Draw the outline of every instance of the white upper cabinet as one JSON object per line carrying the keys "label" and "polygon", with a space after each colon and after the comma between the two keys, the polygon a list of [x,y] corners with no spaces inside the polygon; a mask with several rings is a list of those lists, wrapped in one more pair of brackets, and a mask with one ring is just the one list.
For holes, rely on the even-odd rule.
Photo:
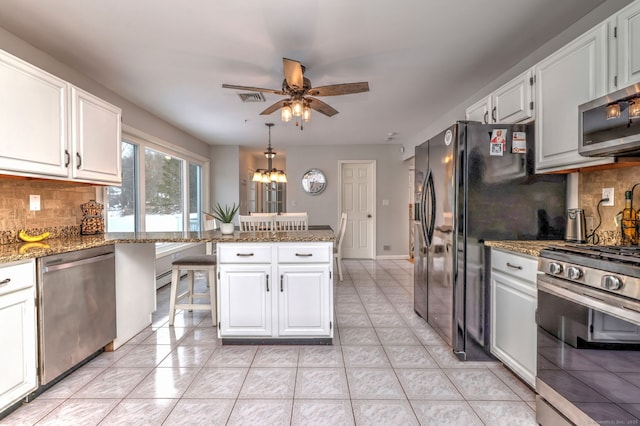
{"label": "white upper cabinet", "polygon": [[465,115],[467,120],[479,121],[486,124],[497,123],[512,124],[530,120],[533,116],[532,92],[533,76],[533,70],[530,69],[513,79],[496,90],[486,97],[480,100],[468,108]]}
{"label": "white upper cabinet", "polygon": [[495,123],[499,123],[512,124],[530,120],[533,116],[532,90],[533,80],[533,70],[530,69],[499,88],[492,94],[493,102],[492,117]]}
{"label": "white upper cabinet", "polygon": [[578,152],[579,137],[578,122],[578,106],[597,97],[604,95],[607,91],[608,50],[607,35],[608,22],[604,22],[546,58],[535,66],[535,97],[536,101],[535,124],[536,172],[544,172],[575,169],[581,167],[612,163],[612,158],[596,159],[580,156]]}
{"label": "white upper cabinet", "polygon": [[73,132],[71,137],[72,143],[72,150],[75,154],[73,161],[72,174],[74,178],[86,181],[121,184],[121,151],[120,146],[121,124],[121,113],[120,109],[76,87],[71,87],[72,111],[71,119]]}
{"label": "white upper cabinet", "polygon": [[471,106],[466,109],[465,118],[467,120],[480,122],[486,124],[492,123],[490,114],[492,109],[492,94],[481,99]]}
{"label": "white upper cabinet", "polygon": [[0,138],[2,145],[0,152],[0,174],[71,180],[101,184],[121,184],[121,161],[120,156],[121,134],[120,109],[64,81],[5,52],[0,50]]}
{"label": "white upper cabinet", "polygon": [[631,4],[617,15],[616,23],[617,47],[617,88],[623,88],[640,81],[640,2],[636,1]]}
{"label": "white upper cabinet", "polygon": [[38,174],[61,177],[68,177],[66,148],[67,144],[67,114],[68,86],[66,82],[1,51],[0,52],[0,139],[2,148],[0,152],[0,170],[6,173],[17,172]]}

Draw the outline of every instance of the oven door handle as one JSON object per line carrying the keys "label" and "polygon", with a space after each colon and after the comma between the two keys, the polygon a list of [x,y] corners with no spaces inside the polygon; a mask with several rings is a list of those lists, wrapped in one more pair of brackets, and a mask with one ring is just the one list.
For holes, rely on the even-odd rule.
{"label": "oven door handle", "polygon": [[545,276],[538,276],[537,287],[539,291],[543,291],[569,301],[612,315],[640,326],[640,304],[614,297],[603,295],[599,292],[581,288],[579,293],[559,284],[553,283],[547,280]]}

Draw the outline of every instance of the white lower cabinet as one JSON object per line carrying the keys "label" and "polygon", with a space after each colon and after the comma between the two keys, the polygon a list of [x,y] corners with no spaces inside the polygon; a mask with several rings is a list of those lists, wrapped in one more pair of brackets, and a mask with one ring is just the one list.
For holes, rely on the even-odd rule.
{"label": "white lower cabinet", "polygon": [[218,293],[219,337],[226,338],[331,338],[333,334],[332,259],[332,243],[217,243],[218,265]]}
{"label": "white lower cabinet", "polygon": [[282,336],[329,336],[331,331],[330,289],[329,269],[323,264],[318,265],[293,265],[279,266],[278,310],[279,314],[278,323],[279,327],[278,334]]}
{"label": "white lower cabinet", "polygon": [[491,334],[490,349],[492,354],[523,379],[528,384],[535,388],[536,362],[536,338],[537,328],[535,320],[535,314],[537,303],[536,279],[537,261],[535,257],[492,249],[491,260]]}
{"label": "white lower cabinet", "polygon": [[219,298],[220,336],[272,336],[272,303],[273,283],[269,282],[271,274],[271,265],[219,265]]}
{"label": "white lower cabinet", "polygon": [[0,352],[0,412],[11,405],[19,401],[37,388],[37,341],[35,299],[36,284],[34,259],[24,262],[6,264],[0,267],[0,341],[2,345]]}

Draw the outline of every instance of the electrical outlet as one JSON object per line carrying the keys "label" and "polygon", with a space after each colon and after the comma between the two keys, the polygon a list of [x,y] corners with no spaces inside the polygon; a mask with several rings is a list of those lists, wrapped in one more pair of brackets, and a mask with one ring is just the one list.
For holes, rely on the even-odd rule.
{"label": "electrical outlet", "polygon": [[41,211],[40,195],[30,195],[29,197],[29,201],[30,211]]}
{"label": "electrical outlet", "polygon": [[603,188],[602,191],[602,199],[607,199],[608,197],[608,201],[605,201],[601,204],[604,206],[614,206],[614,188]]}

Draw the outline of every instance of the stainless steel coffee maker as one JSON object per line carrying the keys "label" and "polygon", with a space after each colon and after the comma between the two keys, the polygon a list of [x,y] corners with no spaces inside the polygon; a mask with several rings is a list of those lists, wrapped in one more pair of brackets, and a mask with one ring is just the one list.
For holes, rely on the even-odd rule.
{"label": "stainless steel coffee maker", "polygon": [[580,243],[586,243],[586,221],[584,211],[585,210],[577,208],[575,209],[567,209],[567,222],[566,227],[565,240],[569,242]]}

